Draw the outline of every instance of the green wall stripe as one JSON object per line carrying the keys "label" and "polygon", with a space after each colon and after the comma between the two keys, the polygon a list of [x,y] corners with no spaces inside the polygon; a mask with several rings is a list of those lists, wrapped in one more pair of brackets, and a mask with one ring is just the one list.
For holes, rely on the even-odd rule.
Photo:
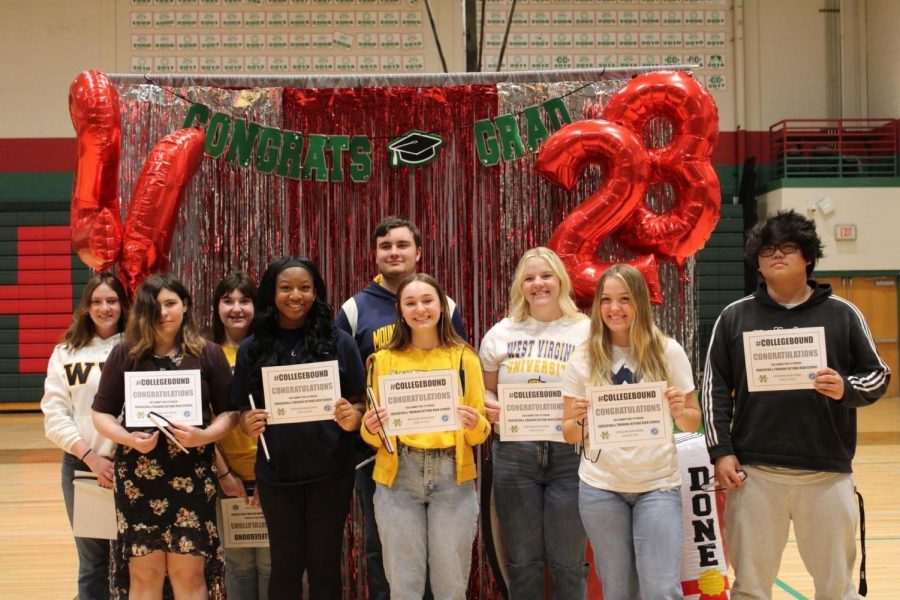
{"label": "green wall stripe", "polygon": [[50,172],[48,173],[0,173],[0,203],[29,201],[33,202],[71,200],[74,172]]}

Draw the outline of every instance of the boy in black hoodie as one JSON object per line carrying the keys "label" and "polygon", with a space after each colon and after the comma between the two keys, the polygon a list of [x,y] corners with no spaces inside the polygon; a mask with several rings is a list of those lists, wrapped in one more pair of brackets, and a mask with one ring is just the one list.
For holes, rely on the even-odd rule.
{"label": "boy in black hoodie", "polygon": [[[822,244],[811,221],[790,210],[755,226],[748,236],[744,259],[761,273],[763,280],[756,293],[725,307],[715,325],[706,362],[701,394],[707,444],[718,484],[728,490],[725,513],[726,539],[735,573],[732,600],[770,598],[792,520],[801,557],[814,580],[817,598],[857,599],[851,576],[856,554],[855,538],[858,516],[850,467],[856,444],[856,408],[874,403],[886,391],[891,371],[878,355],[870,331],[860,311],[851,303],[832,294],[831,287],[808,279],[822,253]],[[827,366],[815,373],[814,389],[749,392],[743,344],[743,332],[824,326]]]}

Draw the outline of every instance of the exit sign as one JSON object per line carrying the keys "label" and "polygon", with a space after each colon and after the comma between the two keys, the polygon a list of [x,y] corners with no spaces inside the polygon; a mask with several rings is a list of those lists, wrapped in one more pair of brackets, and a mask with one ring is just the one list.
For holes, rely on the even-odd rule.
{"label": "exit sign", "polygon": [[835,239],[839,241],[846,240],[856,240],[857,234],[857,229],[855,224],[839,224],[835,226]]}

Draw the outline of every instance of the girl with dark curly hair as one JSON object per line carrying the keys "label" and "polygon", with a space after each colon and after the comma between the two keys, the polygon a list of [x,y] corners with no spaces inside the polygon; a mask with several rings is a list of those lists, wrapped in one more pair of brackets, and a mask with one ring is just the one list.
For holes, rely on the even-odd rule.
{"label": "girl with dark curly hair", "polygon": [[[340,567],[344,524],[349,510],[354,478],[354,459],[363,406],[359,401],[364,391],[365,375],[358,349],[352,337],[334,327],[332,310],[327,301],[324,281],[315,265],[306,258],[287,256],[275,260],[263,274],[255,301],[254,333],[240,345],[231,392],[231,404],[242,411],[241,426],[251,436],[263,435],[271,457],[267,460],[262,447],[258,450],[256,468],[257,490],[268,528],[272,562],[269,599],[300,598],[303,573],[307,573],[311,600],[342,598]],[[325,362],[338,361],[341,397],[334,406],[333,419],[266,426],[268,393],[263,384],[262,368],[269,367]],[[248,394],[252,394],[257,408],[251,411]]]}

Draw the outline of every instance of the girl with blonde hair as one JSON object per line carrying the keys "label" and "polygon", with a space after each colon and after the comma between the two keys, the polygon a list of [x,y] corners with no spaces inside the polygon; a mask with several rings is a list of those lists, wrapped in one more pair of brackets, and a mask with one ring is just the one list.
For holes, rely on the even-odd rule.
{"label": "girl with blonde hair", "polygon": [[683,599],[680,580],[682,529],[681,482],[673,436],[660,445],[598,449],[597,440],[589,440],[586,421],[589,404],[585,387],[643,382],[668,382],[665,396],[671,416],[682,431],[698,431],[701,414],[695,397],[692,370],[683,347],[660,331],[654,323],[647,285],[640,273],[630,265],[618,264],[607,270],[598,283],[592,308],[589,339],[573,355],[564,374],[564,403],[563,435],[571,443],[582,443],[586,446],[579,470],[580,483],[579,502],[581,517],[595,552],[598,571],[606,597],[627,600]]}
{"label": "girl with blonde hair", "polygon": [[[558,434],[541,441],[509,441],[495,435],[493,443],[493,496],[507,557],[506,576],[511,600],[543,600],[547,567],[552,580],[553,598],[584,598],[586,581],[585,552],[586,535],[578,513],[578,453]],[[497,394],[499,384],[533,384],[561,388],[562,376],[571,353],[588,338],[589,320],[574,305],[571,282],[559,257],[549,248],[539,247],[526,251],[518,263],[512,282],[507,316],[488,331],[481,343],[480,351],[487,394],[485,404],[489,421],[497,423],[504,408]]]}

